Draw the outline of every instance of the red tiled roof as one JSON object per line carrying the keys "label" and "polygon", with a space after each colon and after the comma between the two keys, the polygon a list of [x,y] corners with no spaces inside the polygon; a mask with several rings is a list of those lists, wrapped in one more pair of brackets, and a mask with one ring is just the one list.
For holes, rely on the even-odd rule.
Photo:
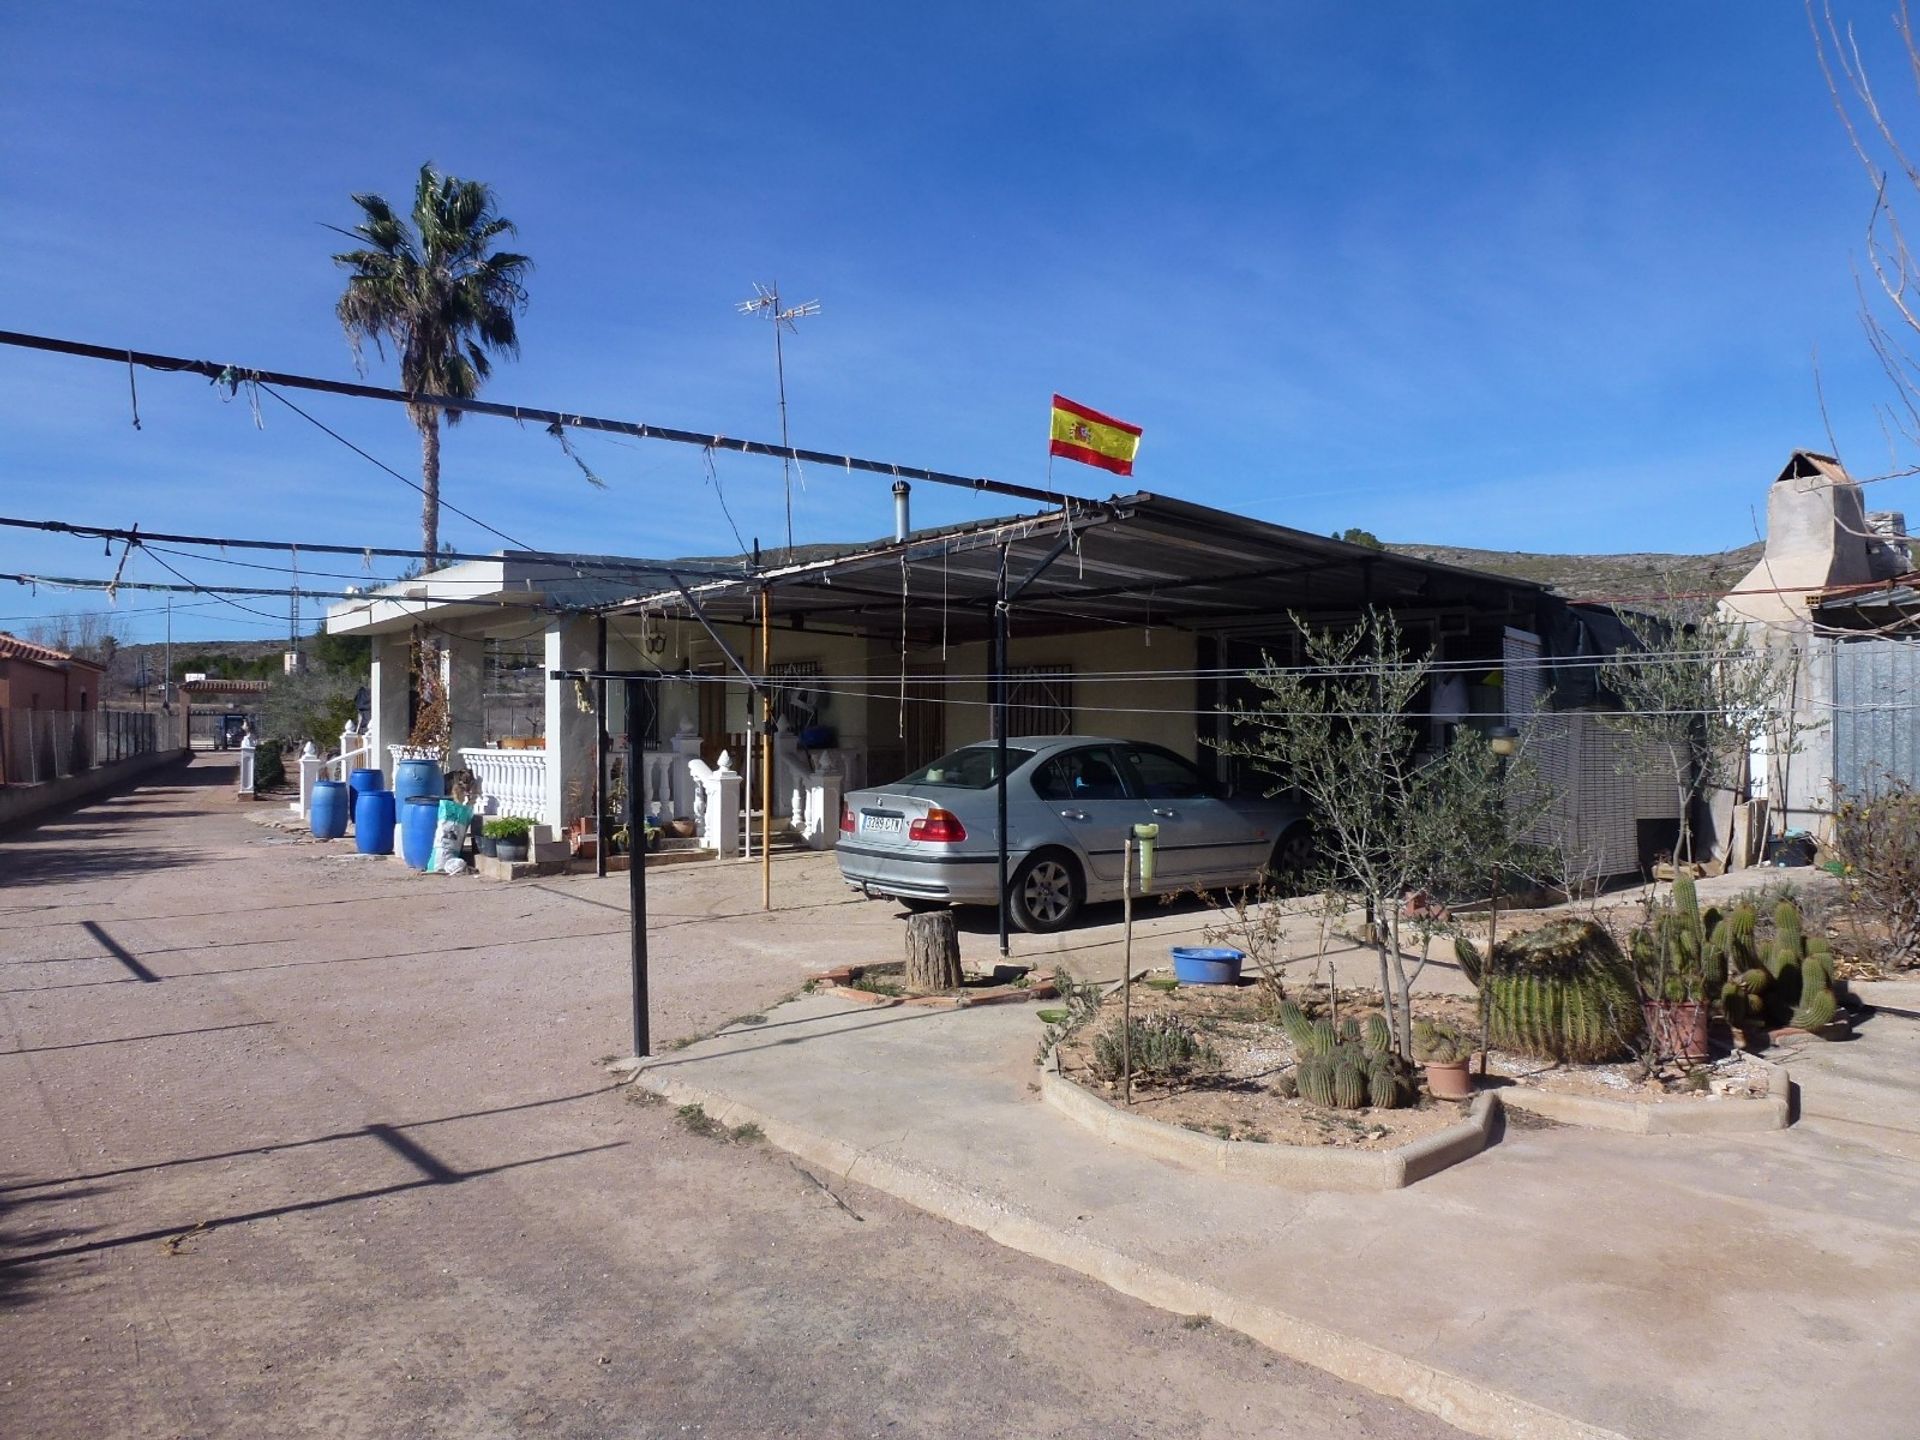
{"label": "red tiled roof", "polygon": [[0,632],[0,658],[17,659],[54,668],[77,665],[104,672],[105,667],[95,662],[22,639],[5,632]]}

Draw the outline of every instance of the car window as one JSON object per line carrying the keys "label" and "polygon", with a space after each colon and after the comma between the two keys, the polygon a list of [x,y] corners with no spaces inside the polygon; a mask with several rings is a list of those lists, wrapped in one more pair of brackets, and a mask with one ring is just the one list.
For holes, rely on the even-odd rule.
{"label": "car window", "polygon": [[[997,783],[997,746],[969,746],[947,755],[898,782],[903,785],[943,786],[948,788],[978,790],[985,789]],[[1008,746],[1006,754],[1010,774],[1035,753],[1032,749]]]}
{"label": "car window", "polygon": [[1172,753],[1155,748],[1129,747],[1123,753],[1135,794],[1146,799],[1191,799],[1212,798],[1216,791],[1194,766]]}
{"label": "car window", "polygon": [[1071,751],[1052,757],[1036,768],[1033,780],[1034,791],[1042,800],[1057,801],[1121,800],[1128,797],[1111,751],[1103,747]]}

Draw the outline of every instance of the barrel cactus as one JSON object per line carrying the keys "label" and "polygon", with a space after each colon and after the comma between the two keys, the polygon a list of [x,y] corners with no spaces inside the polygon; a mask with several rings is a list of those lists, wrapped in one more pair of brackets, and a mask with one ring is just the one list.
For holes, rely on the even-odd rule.
{"label": "barrel cactus", "polygon": [[1563,1062],[1593,1063],[1616,1059],[1631,1048],[1642,1032],[1644,1023],[1631,970],[1609,932],[1590,920],[1557,920],[1499,943],[1484,961],[1475,951],[1471,965],[1460,945],[1462,967],[1482,990],[1490,1045]]}
{"label": "barrel cactus", "polygon": [[1393,1108],[1412,1104],[1418,1093],[1408,1066],[1391,1051],[1391,1027],[1380,1013],[1345,1017],[1337,1028],[1325,1016],[1311,1021],[1297,1006],[1282,1006],[1280,1023],[1294,1043],[1299,1059],[1295,1069],[1276,1080],[1275,1089],[1283,1098],[1298,1097],[1319,1107],[1340,1109]]}

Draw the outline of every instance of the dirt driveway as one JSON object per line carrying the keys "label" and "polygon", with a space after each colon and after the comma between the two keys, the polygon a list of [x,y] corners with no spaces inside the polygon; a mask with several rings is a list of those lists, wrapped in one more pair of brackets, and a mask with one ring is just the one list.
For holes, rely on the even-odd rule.
{"label": "dirt driveway", "polygon": [[[230,798],[231,768],[207,756],[145,788],[0,843],[0,1435],[21,1436],[1428,1436],[1453,1432],[1212,1329],[1151,1310],[831,1177],[809,1178],[767,1146],[705,1139],[610,1087],[596,1060],[626,1050],[625,879],[565,879],[507,886],[417,877],[259,826]],[[755,870],[706,866],[659,870],[651,886],[657,1034],[686,1035],[771,1003],[830,960],[897,944],[887,907],[851,900],[822,856],[781,859],[778,914],[761,916]]]}

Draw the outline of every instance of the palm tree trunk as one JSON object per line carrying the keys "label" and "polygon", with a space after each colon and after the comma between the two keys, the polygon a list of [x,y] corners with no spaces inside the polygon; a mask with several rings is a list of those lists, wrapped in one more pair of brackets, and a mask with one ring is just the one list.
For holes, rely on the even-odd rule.
{"label": "palm tree trunk", "polygon": [[422,564],[422,574],[430,571],[437,566],[440,457],[439,419],[437,413],[430,413],[419,421],[422,443],[422,548],[425,553]]}

